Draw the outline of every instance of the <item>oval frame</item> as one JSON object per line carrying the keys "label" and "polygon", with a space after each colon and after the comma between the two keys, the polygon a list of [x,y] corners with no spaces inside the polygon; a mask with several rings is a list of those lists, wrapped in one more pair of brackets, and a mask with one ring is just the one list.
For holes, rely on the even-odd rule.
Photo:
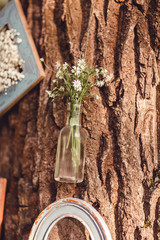
{"label": "oval frame", "polygon": [[83,200],[75,198],[64,198],[52,203],[42,211],[34,223],[30,233],[29,240],[47,240],[47,238],[53,226],[60,220],[66,217],[69,217],[74,218],[80,221],[87,229],[90,235],[92,240],[112,240],[109,230],[105,222],[102,217],[94,207],[93,207],[88,203]]}

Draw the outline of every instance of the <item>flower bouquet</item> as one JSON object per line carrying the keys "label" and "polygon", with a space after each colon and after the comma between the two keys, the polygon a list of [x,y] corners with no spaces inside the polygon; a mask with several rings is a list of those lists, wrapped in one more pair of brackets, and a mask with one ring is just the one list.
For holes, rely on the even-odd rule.
{"label": "flower bouquet", "polygon": [[24,79],[23,68],[24,61],[20,56],[18,50],[18,45],[21,43],[22,39],[18,37],[21,34],[14,29],[7,29],[7,27],[5,27],[0,30],[0,93],[5,92],[5,95],[7,95],[7,89],[11,86],[17,85],[19,80],[20,81]]}
{"label": "flower bouquet", "polygon": [[[84,169],[85,155],[86,135],[84,129],[80,125],[80,110],[82,101],[86,97],[93,97],[90,92],[91,89],[96,86],[98,87],[102,87],[112,79],[113,74],[107,75],[107,70],[101,67],[93,67],[95,66],[88,67],[84,59],[79,59],[75,66],[70,67],[68,63],[60,64],[60,62],[56,62],[56,68],[57,70],[55,79],[53,80],[54,84],[54,88],[46,91],[53,102],[56,97],[67,98],[69,102],[69,106],[68,110],[69,112],[67,120],[67,125],[60,132],[58,140],[56,160],[55,180],[65,182],[81,182],[83,179]],[[45,61],[42,58],[41,61]]]}

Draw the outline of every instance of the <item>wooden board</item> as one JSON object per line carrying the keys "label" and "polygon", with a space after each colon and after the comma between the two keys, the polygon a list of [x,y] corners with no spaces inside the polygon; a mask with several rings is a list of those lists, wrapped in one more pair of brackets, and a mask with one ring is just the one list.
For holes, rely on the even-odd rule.
{"label": "wooden board", "polygon": [[19,0],[11,0],[0,12],[0,29],[4,27],[6,25],[11,29],[16,29],[16,31],[20,33],[19,37],[23,40],[22,41],[18,46],[19,53],[21,57],[25,62],[23,66],[23,72],[25,76],[23,80],[18,83],[17,85],[9,87],[7,90],[7,94],[6,96],[4,92],[0,93],[0,117],[24,96],[30,90],[44,78],[44,71],[37,52],[34,42],[30,33],[27,28],[27,22],[20,3]]}
{"label": "wooden board", "polygon": [[1,236],[1,229],[3,220],[3,216],[5,201],[6,188],[7,184],[7,180],[3,178],[0,178],[0,238]]}

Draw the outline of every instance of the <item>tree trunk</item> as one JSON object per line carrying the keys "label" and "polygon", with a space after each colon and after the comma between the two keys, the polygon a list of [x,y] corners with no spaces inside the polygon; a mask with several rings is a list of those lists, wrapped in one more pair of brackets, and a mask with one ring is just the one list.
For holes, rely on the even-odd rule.
{"label": "tree trunk", "polygon": [[[57,60],[74,64],[86,42],[90,10],[93,3],[93,12],[86,54],[86,60],[89,65],[97,65],[105,67],[117,80],[101,90],[94,89],[93,94],[99,95],[100,99],[92,99],[84,101],[82,112],[82,125],[88,132],[87,151],[84,182],[77,184],[68,184],[55,182],[53,177],[55,166],[55,158],[58,134],[65,123],[66,109],[64,102],[51,102],[45,91],[53,86],[54,73],[46,69],[46,78],[29,93],[0,120],[0,176],[8,179],[3,231],[3,240],[27,240],[32,225],[39,213],[48,205],[57,199],[68,197],[75,197],[83,199],[95,207],[103,217],[109,227],[113,240],[160,240],[160,187],[157,183],[160,178],[158,171],[160,164],[160,91],[159,79],[160,73],[160,0],[91,0],[42,0],[21,0],[22,4],[35,42],[40,56],[45,58],[46,62],[50,67],[54,67]],[[56,235],[56,240],[65,239],[63,235],[66,229],[64,224]],[[79,237],[75,239],[83,239]]]}

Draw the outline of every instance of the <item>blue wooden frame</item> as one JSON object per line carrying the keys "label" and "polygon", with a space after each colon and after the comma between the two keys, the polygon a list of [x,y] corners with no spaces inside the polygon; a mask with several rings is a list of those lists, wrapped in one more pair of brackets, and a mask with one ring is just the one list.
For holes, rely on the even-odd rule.
{"label": "blue wooden frame", "polygon": [[25,62],[23,66],[24,79],[21,81],[19,81],[17,85],[9,87],[7,90],[7,95],[5,95],[5,92],[0,93],[0,117],[16,103],[30,90],[37,84],[39,83],[42,78],[44,78],[44,73],[35,45],[31,36],[28,30],[27,29],[27,23],[20,3],[19,0],[11,0],[7,5],[7,6],[0,11],[0,29],[7,25],[11,28],[16,29],[16,31],[20,33],[19,37],[23,40],[22,41],[18,46],[19,53],[21,57]]}

